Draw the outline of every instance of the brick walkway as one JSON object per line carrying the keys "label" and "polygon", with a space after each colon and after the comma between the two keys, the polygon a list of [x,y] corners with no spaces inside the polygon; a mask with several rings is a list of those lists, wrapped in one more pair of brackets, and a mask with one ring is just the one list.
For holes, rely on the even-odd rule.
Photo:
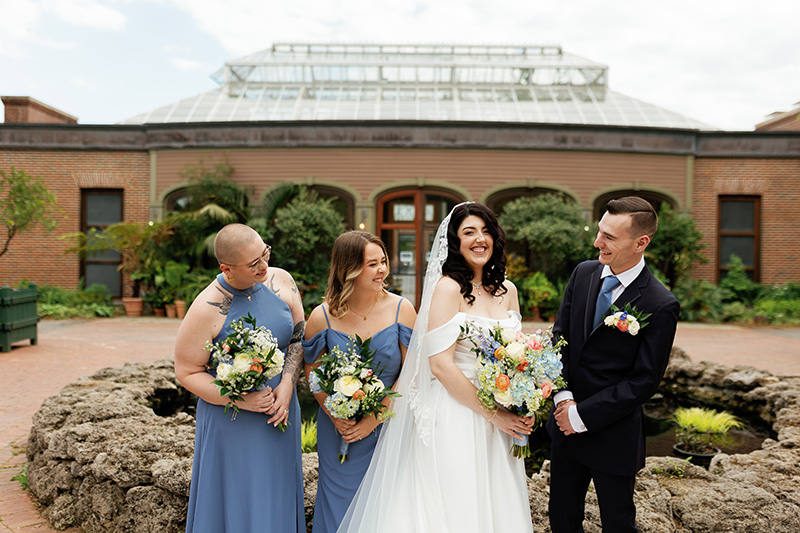
{"label": "brick walkway", "polygon": [[[0,492],[0,533],[33,531],[50,533],[54,531],[40,514],[36,505],[11,477],[20,473],[26,461],[25,449],[32,416],[45,398],[56,393],[80,376],[89,375],[104,367],[118,367],[129,361],[147,362],[171,356],[179,321],[175,319],[153,318],[114,318],[88,320],[46,321],[39,323],[39,344],[32,347],[26,342],[16,344],[10,353],[0,353]],[[689,324],[680,324],[675,344],[684,349],[696,361],[708,360],[732,366],[745,364],[783,375],[800,375],[800,329],[787,330]],[[528,322],[523,325],[526,331],[534,330],[541,325]]]}

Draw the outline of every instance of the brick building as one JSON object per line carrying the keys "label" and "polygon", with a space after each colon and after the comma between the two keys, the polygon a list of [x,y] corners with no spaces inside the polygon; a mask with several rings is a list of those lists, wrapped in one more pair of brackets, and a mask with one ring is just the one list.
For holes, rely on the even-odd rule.
{"label": "brick building", "polygon": [[593,221],[609,198],[633,192],[692,215],[704,236],[710,263],[696,266],[695,276],[715,281],[731,252],[743,257],[754,278],[767,284],[800,280],[800,255],[790,233],[800,222],[800,131],[725,132],[612,91],[607,86],[607,68],[570,55],[554,47],[450,47],[277,44],[267,51],[230,62],[218,73],[219,89],[157,109],[117,125],[77,125],[64,113],[60,123],[34,124],[32,109],[25,116],[25,102],[17,97],[0,128],[0,169],[15,166],[45,179],[64,215],[55,233],[27,232],[16,237],[9,253],[0,259],[0,284],[14,284],[23,279],[72,287],[81,277],[114,280],[108,266],[80,263],[76,257],[61,254],[66,245],[56,236],[119,220],[136,221],[159,219],[182,191],[181,169],[203,158],[208,163],[225,160],[235,169],[230,179],[254,188],[254,205],[281,182],[303,183],[325,195],[337,196],[346,207],[349,225],[375,232],[387,242],[395,276],[405,295],[415,300],[430,236],[453,203],[472,199],[497,207],[512,197],[558,190],[575,200]]}

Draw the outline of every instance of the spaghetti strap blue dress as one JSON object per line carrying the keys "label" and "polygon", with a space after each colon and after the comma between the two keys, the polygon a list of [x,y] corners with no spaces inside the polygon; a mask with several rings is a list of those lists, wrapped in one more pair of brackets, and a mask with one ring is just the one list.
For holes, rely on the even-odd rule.
{"label": "spaghetti strap blue dress", "polygon": [[[295,392],[291,400],[289,425],[284,433],[267,422],[269,415],[242,410],[232,421],[232,411],[224,412],[224,406],[212,405],[198,398],[195,449],[186,529],[187,533],[305,532],[300,434],[300,410]],[[217,278],[219,284],[234,296],[224,326],[213,342],[224,339],[231,331],[230,323],[249,313],[256,318],[256,325],[269,328],[284,353],[289,343],[293,329],[292,316],[289,306],[263,284],[256,284],[252,293],[245,294],[229,286],[221,274]],[[267,382],[273,388],[279,385],[282,373]]]}
{"label": "spaghetti strap blue dress", "polygon": [[[349,445],[349,459],[341,464],[338,459],[338,445],[340,436],[328,415],[320,406],[317,419],[318,429],[317,445],[319,461],[319,477],[313,521],[313,533],[327,533],[336,531],[369,465],[382,425],[378,426],[368,437]],[[370,349],[375,350],[373,367],[382,367],[380,378],[388,389],[393,385],[400,373],[402,360],[400,345],[408,346],[412,329],[398,322],[401,300],[399,300],[394,323],[376,333],[370,343]],[[350,336],[331,328],[325,308],[322,307],[328,327],[303,343],[305,363],[313,363],[324,349],[330,350],[337,346],[344,351],[351,342]]]}

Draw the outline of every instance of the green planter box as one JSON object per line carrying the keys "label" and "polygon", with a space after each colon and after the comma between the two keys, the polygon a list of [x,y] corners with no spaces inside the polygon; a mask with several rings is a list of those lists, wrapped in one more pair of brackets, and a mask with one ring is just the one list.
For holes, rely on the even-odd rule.
{"label": "green planter box", "polygon": [[31,283],[28,289],[12,289],[7,286],[0,288],[0,349],[4,352],[10,351],[12,343],[23,340],[30,339],[32,345],[37,344],[37,324],[39,320],[37,313],[36,302],[39,297],[36,285]]}

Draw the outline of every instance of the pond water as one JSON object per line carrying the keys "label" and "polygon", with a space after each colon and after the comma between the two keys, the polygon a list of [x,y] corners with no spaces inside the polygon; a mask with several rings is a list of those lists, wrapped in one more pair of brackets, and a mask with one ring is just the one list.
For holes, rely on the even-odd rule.
{"label": "pond water", "polygon": [[[658,394],[644,406],[645,418],[646,456],[673,456],[673,444],[675,444],[675,428],[670,419],[677,405]],[[771,429],[761,420],[751,420],[738,413],[733,413],[741,419],[746,426],[742,429],[731,430],[729,434],[731,438],[727,445],[721,447],[722,453],[733,454],[745,454],[761,448],[764,439],[771,436]]]}

